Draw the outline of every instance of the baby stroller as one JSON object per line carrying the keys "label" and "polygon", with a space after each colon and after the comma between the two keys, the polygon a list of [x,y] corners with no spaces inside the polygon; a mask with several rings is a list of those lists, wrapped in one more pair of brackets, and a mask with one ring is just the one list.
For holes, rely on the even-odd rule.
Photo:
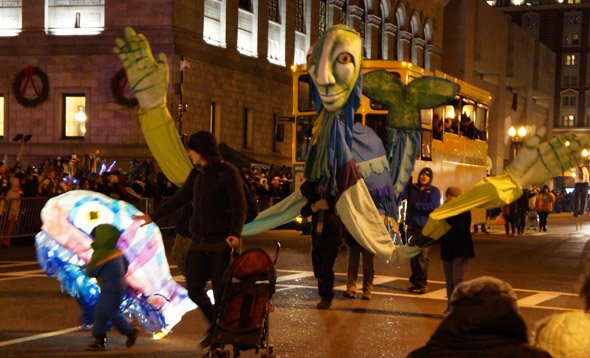
{"label": "baby stroller", "polygon": [[536,210],[530,210],[527,215],[526,220],[526,231],[538,231],[539,229],[539,221],[538,217],[537,212]]}
{"label": "baby stroller", "polygon": [[273,348],[269,343],[269,313],[272,309],[271,296],[275,292],[276,276],[275,265],[277,261],[281,243],[276,242],[276,249],[274,262],[264,250],[257,248],[248,249],[231,262],[223,278],[223,292],[222,299],[219,305],[213,333],[212,348],[209,353],[209,357],[230,357],[230,351],[225,349],[225,345],[233,345],[233,357],[239,357],[241,351],[255,349],[257,354],[262,349],[266,351],[261,357],[273,357]]}

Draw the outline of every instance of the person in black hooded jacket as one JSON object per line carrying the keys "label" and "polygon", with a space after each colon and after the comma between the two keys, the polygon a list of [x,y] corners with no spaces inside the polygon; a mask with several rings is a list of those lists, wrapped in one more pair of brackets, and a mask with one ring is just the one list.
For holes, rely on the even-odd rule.
{"label": "person in black hooded jacket", "polygon": [[192,241],[186,257],[184,272],[189,296],[201,309],[210,324],[207,334],[201,342],[202,349],[211,345],[215,308],[206,293],[206,284],[210,279],[214,294],[215,302],[221,302],[222,293],[221,278],[230,261],[230,249],[238,248],[247,213],[247,205],[239,170],[230,163],[223,161],[215,138],[211,132],[199,131],[190,136],[187,145],[187,154],[195,166],[182,186],[171,198],[151,214],[136,217],[147,222],[158,221],[179,210],[192,201],[192,212],[189,223],[189,228],[192,235]]}
{"label": "person in black hooded jacket", "polygon": [[408,357],[412,358],[453,357],[516,357],[547,358],[552,357],[543,350],[528,345],[527,327],[518,309],[516,293],[508,283],[493,277],[485,276],[473,280],[461,283],[454,291],[451,301],[451,311],[443,320],[429,340],[426,345],[411,352]]}

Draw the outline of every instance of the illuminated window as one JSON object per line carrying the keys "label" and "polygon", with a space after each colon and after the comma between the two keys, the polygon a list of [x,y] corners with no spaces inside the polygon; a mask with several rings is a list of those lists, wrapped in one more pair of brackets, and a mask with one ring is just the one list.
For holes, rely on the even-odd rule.
{"label": "illuminated window", "polygon": [[257,31],[258,9],[258,0],[239,0],[238,17],[238,39],[237,43],[238,51],[243,54],[248,56],[257,57]]}
{"label": "illuminated window", "polygon": [[226,0],[205,0],[203,38],[208,43],[216,46],[225,47],[226,45],[225,33],[226,21]]}
{"label": "illuminated window", "polygon": [[579,4],[582,2],[579,0],[567,0],[567,3],[570,4]]}
{"label": "illuminated window", "polygon": [[105,0],[45,0],[45,32],[57,35],[94,35],[103,32],[105,23]]}
{"label": "illuminated window", "polygon": [[573,127],[575,124],[575,115],[571,114],[569,115],[562,116],[562,126],[565,127]]}
{"label": "illuminated window", "polygon": [[253,136],[253,120],[252,111],[248,108],[244,108],[244,116],[243,121],[244,119],[243,131],[244,129],[243,136],[244,134],[243,143],[243,148],[248,149],[252,148]]}
{"label": "illuminated window", "polygon": [[294,64],[304,64],[306,61],[306,57],[307,51],[310,46],[310,38],[308,28],[310,21],[311,9],[310,0],[297,0],[296,28],[295,37]]}
{"label": "illuminated window", "polygon": [[524,2],[524,0],[512,0],[511,3],[512,1],[512,5],[517,6],[519,6],[523,4]]}
{"label": "illuminated window", "polygon": [[497,5],[496,4],[496,0],[488,0],[486,1],[488,5],[493,6]]}
{"label": "illuminated window", "polygon": [[22,0],[0,0],[0,36],[16,36],[21,32],[22,28]]}
{"label": "illuminated window", "polygon": [[286,5],[284,0],[272,0],[269,4],[268,38],[268,52],[267,54],[269,62],[280,65],[285,66],[285,21],[281,20],[285,18]]}
{"label": "illuminated window", "polygon": [[62,125],[63,127],[62,138],[84,138],[86,134],[86,125],[88,118],[86,110],[86,98],[85,94],[63,94],[62,109]]}
{"label": "illuminated window", "polygon": [[4,135],[5,114],[5,98],[3,94],[0,94],[0,137],[3,137]]}
{"label": "illuminated window", "polygon": [[566,54],[565,57],[565,65],[568,66],[575,66],[577,65],[576,60],[576,55],[574,54]]}

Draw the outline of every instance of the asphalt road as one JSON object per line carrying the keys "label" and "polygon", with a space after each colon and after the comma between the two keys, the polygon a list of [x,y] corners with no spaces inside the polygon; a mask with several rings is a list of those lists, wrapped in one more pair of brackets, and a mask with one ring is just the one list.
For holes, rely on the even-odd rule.
{"label": "asphalt road", "polygon": [[[371,301],[342,298],[346,276],[346,251],[340,252],[336,265],[336,298],[330,311],[319,311],[315,308],[318,298],[309,256],[310,238],[294,231],[278,230],[245,239],[245,247],[257,246],[273,252],[273,240],[283,243],[278,264],[277,291],[273,297],[274,310],[270,318],[270,340],[278,357],[402,357],[426,342],[441,320],[446,304],[444,277],[437,246],[430,252],[430,292],[420,296],[406,293],[409,264],[377,262],[374,297]],[[61,292],[57,280],[45,276],[36,263],[34,249],[30,244],[0,249],[0,357],[154,356],[173,357],[195,356],[198,351],[198,341],[205,331],[204,320],[198,310],[189,312],[166,338],[154,341],[144,333],[132,349],[124,348],[124,338],[114,331],[109,335],[106,352],[88,354],[82,350],[90,341],[90,333],[79,328],[80,311],[74,300]],[[590,221],[577,230],[570,214],[558,214],[549,216],[549,231],[545,233],[533,232],[519,237],[504,237],[503,228],[493,227],[490,235],[480,234],[474,235],[476,258],[470,262],[467,279],[485,275],[492,275],[510,282],[517,292],[522,313],[529,327],[538,320],[548,315],[566,310],[579,309],[583,306],[574,289],[582,255],[590,255]],[[171,267],[177,281],[184,282],[177,267]],[[253,352],[245,352],[244,357],[255,356]]]}

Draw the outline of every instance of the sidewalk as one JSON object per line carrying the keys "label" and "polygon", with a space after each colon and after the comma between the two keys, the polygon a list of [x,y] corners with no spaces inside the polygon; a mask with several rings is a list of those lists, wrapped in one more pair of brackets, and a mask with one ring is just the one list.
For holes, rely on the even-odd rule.
{"label": "sidewalk", "polygon": [[[577,233],[583,234],[586,233],[590,233],[590,215],[587,214],[581,217],[578,217],[579,229],[576,229],[576,219],[571,212],[564,212],[562,213],[551,213],[548,217],[547,229],[548,229],[547,233],[536,230],[526,230],[525,235],[559,234],[566,235]],[[497,225],[494,219],[490,219],[489,222],[488,232],[493,235],[501,235],[505,236],[505,229],[503,225]]]}

